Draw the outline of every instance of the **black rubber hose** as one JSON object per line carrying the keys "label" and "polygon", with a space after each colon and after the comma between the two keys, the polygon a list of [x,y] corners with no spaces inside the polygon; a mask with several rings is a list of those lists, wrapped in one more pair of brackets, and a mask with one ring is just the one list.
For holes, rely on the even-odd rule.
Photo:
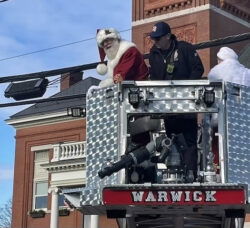
{"label": "black rubber hose", "polygon": [[126,167],[130,167],[133,164],[138,164],[150,158],[151,153],[148,151],[146,147],[141,147],[132,152],[127,155],[122,156],[121,160],[115,163],[114,163],[110,166],[108,166],[104,168],[98,172],[98,175],[101,179],[107,176],[109,176],[118,171]]}

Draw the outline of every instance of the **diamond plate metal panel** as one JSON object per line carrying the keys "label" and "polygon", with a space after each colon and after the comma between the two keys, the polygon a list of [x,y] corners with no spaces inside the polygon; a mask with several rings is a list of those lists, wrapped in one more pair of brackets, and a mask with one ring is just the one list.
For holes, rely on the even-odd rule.
{"label": "diamond plate metal panel", "polygon": [[[193,85],[179,85],[174,87],[170,85],[165,87],[153,86],[155,85],[144,87],[146,86],[140,86],[140,92],[142,99],[141,103],[136,110],[129,104],[128,95],[131,88],[127,88],[125,87],[123,92],[125,100],[124,104],[124,109],[128,113],[185,113],[214,112],[218,112],[218,100],[221,99],[221,87],[215,87],[216,101],[212,107],[207,107],[202,101],[198,105],[199,99],[199,94],[204,92],[204,86],[199,85],[195,85],[195,80]],[[145,105],[144,103],[148,103]]]}
{"label": "diamond plate metal panel", "polygon": [[[227,83],[226,87],[227,93],[227,99],[226,103],[227,113],[227,127],[228,149],[228,176],[229,182],[250,184],[250,167],[249,163],[250,159],[250,100],[250,87],[241,86],[231,83]],[[248,194],[250,197],[250,190]]]}
{"label": "diamond plate metal panel", "polygon": [[[141,99],[139,107],[135,109],[129,104],[128,93],[133,86],[128,85],[116,86],[96,91],[92,97],[87,101],[87,164],[86,173],[87,179],[85,188],[82,195],[82,205],[98,205],[101,201],[101,194],[102,186],[117,184],[121,184],[117,173],[103,179],[98,178],[97,172],[106,164],[109,158],[112,162],[120,159],[120,151],[126,147],[124,137],[126,137],[127,114],[154,113],[203,113],[223,112],[220,116],[223,120],[218,123],[224,126],[224,111],[222,107],[224,95],[222,85],[214,86],[215,96],[215,102],[211,107],[207,107],[199,96],[199,94],[204,92],[204,88],[211,85],[198,83],[197,85],[195,81],[185,85],[156,85],[148,83],[147,85],[136,85],[140,90]],[[250,110],[250,88],[236,86],[232,84],[227,84],[227,98],[226,102],[227,118],[227,131],[223,140],[223,146],[228,138],[226,150],[222,153],[228,154],[227,158],[228,162],[225,172],[227,173],[229,183],[250,183],[250,169],[248,165],[250,158],[250,130],[250,122],[248,114]],[[220,133],[223,136],[225,132],[222,126]],[[122,98],[120,102],[118,97]],[[121,129],[119,123],[123,126]]]}
{"label": "diamond plate metal panel", "polygon": [[94,92],[93,96],[87,100],[87,104],[86,108],[87,112],[87,126],[86,133],[87,131],[86,168],[86,187],[83,192],[81,202],[82,200],[82,205],[94,205],[100,203],[100,197],[102,186],[110,184],[118,184],[118,174],[115,174],[102,180],[98,176],[98,171],[100,171],[105,164],[106,166],[108,159],[113,160],[118,160],[118,149],[119,145],[118,122],[119,115],[118,88],[116,87],[111,87],[109,88],[101,89]]}

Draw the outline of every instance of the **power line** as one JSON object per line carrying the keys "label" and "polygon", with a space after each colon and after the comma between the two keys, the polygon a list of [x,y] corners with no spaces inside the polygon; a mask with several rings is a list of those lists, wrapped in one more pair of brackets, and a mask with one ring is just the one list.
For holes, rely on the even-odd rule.
{"label": "power line", "polygon": [[21,57],[34,54],[36,53],[43,52],[59,48],[72,45],[78,43],[84,42],[95,39],[95,37],[91,37],[93,38],[90,38],[82,40],[69,43],[56,46],[52,47],[39,50],[35,51],[22,54],[18,55],[5,58],[1,59],[0,60],[0,61],[4,61],[7,60]]}
{"label": "power line", "polygon": [[52,70],[39,72],[27,74],[18,75],[12,76],[0,77],[0,83],[4,83],[16,81],[20,81],[32,79],[41,78],[50,77],[63,74],[66,73],[79,72],[96,68],[99,62],[97,62],[93,63],[75,66],[73,67],[69,67]]}
{"label": "power line", "polygon": [[[1,61],[9,60],[12,59],[21,57],[34,54],[42,52],[49,51],[55,49],[56,49],[67,46],[73,45],[79,43],[85,42],[88,41],[97,39],[94,37],[90,37],[92,38],[88,38],[81,40],[73,42],[60,45],[59,45],[52,47],[47,48],[38,50],[36,51],[29,52],[14,56],[8,57],[1,59],[0,60]],[[131,30],[132,29],[127,29],[125,30],[118,31],[121,33]],[[4,0],[7,1],[9,0]]]}
{"label": "power line", "polygon": [[68,75],[66,74],[61,77],[58,77],[53,80],[49,81],[48,86],[52,85],[57,84],[65,79]]}
{"label": "power line", "polygon": [[[245,33],[236,35],[228,36],[229,37],[220,38],[208,41],[203,42],[196,44],[193,45],[196,50],[204,49],[217,46],[239,42],[249,40],[250,38],[250,31],[249,33]],[[144,55],[144,59],[150,58],[148,53]]]}
{"label": "power line", "polygon": [[[59,75],[66,73],[77,72],[93,69],[97,66],[99,62],[94,62],[96,63],[92,63],[71,67],[63,68],[52,70],[46,71],[27,74],[17,75],[12,76],[0,77],[0,83],[5,83],[9,82],[26,80],[31,79],[41,78],[54,76]],[[226,37],[200,43],[193,45],[197,49],[203,49],[211,47],[223,45],[248,40],[250,39],[250,33],[244,33],[242,34],[234,35]],[[148,54],[145,54],[144,57],[146,59],[148,58]],[[125,31],[129,31],[127,30],[122,30]]]}
{"label": "power line", "polygon": [[[38,78],[49,77],[65,73],[76,72],[92,69],[96,67],[99,62],[95,62],[97,63],[93,63],[76,66],[74,67],[70,67],[53,70],[35,73],[26,74],[22,75],[9,76],[0,78],[0,83],[10,82],[15,81],[19,81]],[[226,44],[238,42],[250,39],[250,33],[243,33],[245,34],[236,35],[218,39],[206,42],[199,43],[194,45],[196,49],[202,49],[210,47],[224,45]],[[52,101],[64,100],[69,99],[85,97],[86,99],[86,94],[77,94],[79,95],[66,96],[62,97],[50,98],[34,100],[8,103],[0,104],[0,108],[5,107],[15,106],[22,105],[38,103],[42,103]],[[147,54],[143,56],[145,57],[143,58],[147,58]],[[52,80],[52,82],[57,80],[55,79],[56,80]]]}
{"label": "power line", "polygon": [[219,46],[227,44],[229,44],[237,42],[245,41],[250,39],[250,32],[248,33],[246,33],[235,35],[230,36],[222,38],[211,40],[212,41],[202,42],[194,45],[194,47],[197,49],[203,49],[212,47]]}

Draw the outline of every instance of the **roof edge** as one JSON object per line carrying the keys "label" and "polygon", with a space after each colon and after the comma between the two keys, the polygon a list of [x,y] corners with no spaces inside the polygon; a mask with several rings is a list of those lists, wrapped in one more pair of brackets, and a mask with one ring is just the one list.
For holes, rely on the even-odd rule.
{"label": "roof edge", "polygon": [[9,125],[13,126],[16,129],[28,128],[34,126],[46,125],[50,124],[54,124],[60,122],[74,121],[80,119],[84,119],[81,117],[78,118],[74,117],[68,116],[66,111],[62,111],[64,112],[58,112],[40,115],[36,115],[28,116],[20,118],[13,118],[5,120],[5,122]]}

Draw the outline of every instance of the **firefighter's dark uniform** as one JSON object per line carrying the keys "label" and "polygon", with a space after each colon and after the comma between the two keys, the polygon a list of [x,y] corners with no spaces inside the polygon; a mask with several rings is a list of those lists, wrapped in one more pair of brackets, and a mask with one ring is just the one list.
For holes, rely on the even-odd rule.
{"label": "firefighter's dark uniform", "polygon": [[[192,80],[201,78],[204,70],[201,60],[194,48],[192,44],[182,41],[177,41],[174,35],[172,35],[172,41],[169,49],[163,51],[155,46],[151,48],[149,56],[150,70],[150,80]],[[178,134],[183,133],[184,137],[189,148],[184,155],[184,162],[188,170],[196,170],[197,166],[197,118],[196,114],[186,114],[182,115],[176,115],[167,117],[165,120],[166,134],[170,137],[172,133]]]}

